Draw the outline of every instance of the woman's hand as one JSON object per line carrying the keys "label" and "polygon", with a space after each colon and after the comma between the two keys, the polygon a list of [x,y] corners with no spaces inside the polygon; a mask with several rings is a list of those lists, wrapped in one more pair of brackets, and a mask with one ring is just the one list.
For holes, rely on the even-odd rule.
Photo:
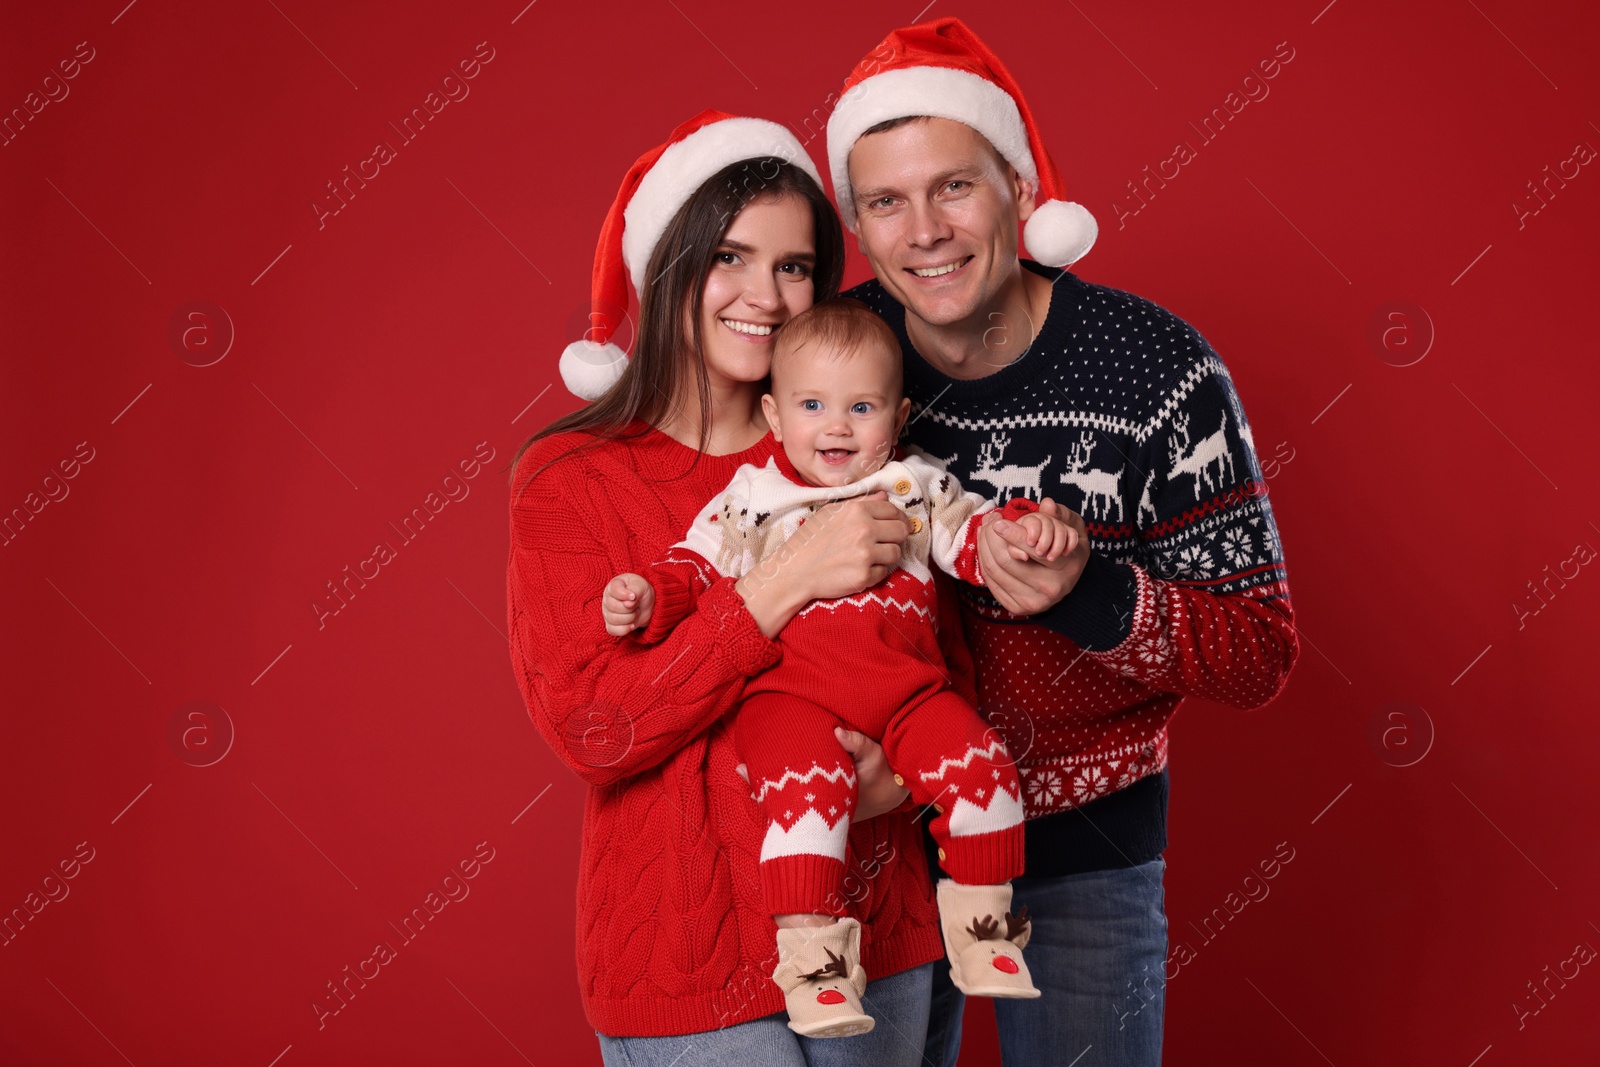
{"label": "woman's hand", "polygon": [[852,824],[896,810],[909,795],[909,790],[897,784],[880,744],[860,732],[835,727],[835,736],[855,761],[858,787],[858,802],[851,818]]}
{"label": "woman's hand", "polygon": [[786,565],[806,577],[811,599],[829,599],[852,595],[881,582],[902,558],[902,546],[912,532],[904,512],[881,491],[820,508],[782,547],[794,549]]}
{"label": "woman's hand", "polygon": [[809,517],[786,542],[737,582],[737,588],[763,633],[772,639],[801,608],[814,599],[829,599],[851,595],[881,582],[901,559],[903,544],[910,534],[910,525],[903,511],[880,492],[827,505]]}

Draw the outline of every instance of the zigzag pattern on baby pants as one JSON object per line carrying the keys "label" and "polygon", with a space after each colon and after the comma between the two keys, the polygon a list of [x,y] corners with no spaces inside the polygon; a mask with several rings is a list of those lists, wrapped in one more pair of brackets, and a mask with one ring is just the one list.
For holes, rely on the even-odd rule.
{"label": "zigzag pattern on baby pants", "polygon": [[843,717],[791,694],[770,692],[747,695],[735,721],[736,742],[767,825],[760,856],[760,877],[767,907],[771,914],[848,914],[848,903],[843,892],[846,834],[858,799],[853,760],[832,732],[839,725],[881,739],[887,760],[919,806],[935,814],[929,828],[941,847],[941,864],[952,879],[965,884],[1001,884],[1023,873],[1023,809],[1017,771],[1003,744],[972,707],[950,690],[940,690],[910,705],[890,710],[875,721],[856,715]]}

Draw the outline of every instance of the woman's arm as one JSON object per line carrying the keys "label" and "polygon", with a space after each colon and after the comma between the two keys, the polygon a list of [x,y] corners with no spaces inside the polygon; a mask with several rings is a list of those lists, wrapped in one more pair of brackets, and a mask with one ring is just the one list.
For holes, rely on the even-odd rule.
{"label": "woman's arm", "polygon": [[[639,567],[628,555],[629,536],[614,502],[628,495],[594,491],[605,482],[577,456],[556,463],[521,488],[512,501],[508,589],[511,659],[529,713],[546,742],[581,777],[592,785],[607,785],[658,765],[727,712],[737,700],[745,679],[773,664],[780,654],[772,638],[810,599],[848,595],[880,581],[897,559],[907,528],[894,506],[882,500],[855,500],[821,509],[775,557],[743,579],[719,578],[698,596],[695,608],[657,645],[620,641],[605,632],[598,603],[611,576]],[[524,456],[530,470],[540,460],[537,449]]]}
{"label": "woman's arm", "polygon": [[[624,520],[617,510],[618,495],[597,490],[605,484],[581,457],[568,457],[552,465],[518,490],[512,500],[508,582],[510,653],[518,684],[535,726],[555,753],[589,784],[603,786],[647,770],[671,756],[733,707],[745,679],[777,661],[779,648],[761,632],[730,579],[718,579],[698,597],[696,608],[658,645],[616,639],[605,632],[599,605],[605,584],[615,573],[637,569]],[[529,449],[522,466],[532,470],[541,459],[540,449]]]}

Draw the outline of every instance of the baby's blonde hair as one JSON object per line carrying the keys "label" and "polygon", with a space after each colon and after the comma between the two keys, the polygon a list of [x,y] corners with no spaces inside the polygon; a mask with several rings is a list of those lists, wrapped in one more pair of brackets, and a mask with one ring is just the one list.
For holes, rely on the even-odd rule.
{"label": "baby's blonde hair", "polygon": [[849,358],[875,348],[889,357],[897,388],[903,371],[903,359],[899,340],[886,322],[861,302],[852,298],[839,297],[819,302],[779,327],[772,357],[772,372],[775,388],[779,368],[787,356],[806,346],[815,346],[840,358]]}

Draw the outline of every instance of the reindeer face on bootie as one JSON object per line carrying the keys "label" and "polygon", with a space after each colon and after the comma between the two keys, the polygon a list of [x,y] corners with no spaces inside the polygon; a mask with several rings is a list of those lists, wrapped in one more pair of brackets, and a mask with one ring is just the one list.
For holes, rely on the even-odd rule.
{"label": "reindeer face on bootie", "polygon": [[1031,999],[1042,994],[1033,984],[1022,951],[1031,934],[1031,921],[1025,907],[1009,912],[1011,885],[963,885],[942,878],[937,888],[937,898],[953,984],[967,995]]}
{"label": "reindeer face on bootie", "polygon": [[[1031,935],[1031,920],[1026,906],[1022,906],[1017,913],[1007,912],[1004,916],[1004,925],[993,917],[987,915],[973,920],[968,927],[968,932],[972,934],[975,941],[992,944],[999,955],[1001,945],[1012,946],[1019,950],[1025,946]],[[1000,966],[1003,971],[1008,969]]]}
{"label": "reindeer face on bootie", "polygon": [[987,915],[973,919],[966,929],[972,940],[960,953],[952,968],[952,982],[967,995],[1012,998],[1034,998],[1042,994],[1033,984],[1021,951],[1029,936],[1031,926],[1025,906],[1018,914],[1006,913],[1003,922]]}
{"label": "reindeer face on bootie", "polygon": [[849,981],[850,966],[845,957],[836,955],[829,951],[830,962],[818,970],[802,975],[807,981],[807,991],[819,1005],[828,1006],[846,1004],[851,999],[846,990],[855,990]]}
{"label": "reindeer face on bootie", "polygon": [[784,993],[791,1031],[810,1037],[840,1037],[871,1032],[876,1021],[863,1011],[860,998],[868,979],[859,962],[860,923],[851,918],[842,918],[831,926],[819,928],[779,928],[776,935],[780,962],[771,977]]}

